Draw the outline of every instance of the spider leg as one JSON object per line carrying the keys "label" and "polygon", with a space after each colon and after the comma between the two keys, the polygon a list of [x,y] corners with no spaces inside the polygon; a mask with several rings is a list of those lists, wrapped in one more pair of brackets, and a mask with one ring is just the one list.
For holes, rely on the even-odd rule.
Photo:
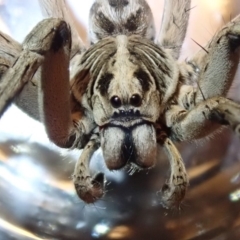
{"label": "spider leg", "polygon": [[[38,87],[40,82],[39,75],[39,70],[33,78],[29,79],[24,85],[23,89],[15,95],[13,100],[15,104],[30,116],[37,120],[40,120],[39,112],[38,99]],[[14,63],[20,55],[23,49],[21,44],[12,39],[11,37],[4,33],[0,31],[0,83],[3,81],[1,80],[7,77],[3,75],[7,72],[7,70],[12,67]],[[6,84],[11,81],[6,80]],[[22,65],[22,71],[24,68]],[[14,91],[13,88],[10,90]],[[11,79],[11,77],[8,78]]]}
{"label": "spider leg", "polygon": [[163,143],[162,145],[168,156],[170,163],[171,171],[169,180],[166,182],[162,188],[161,192],[162,202],[163,206],[167,208],[172,207],[179,207],[179,206],[185,195],[189,182],[185,167],[182,159],[177,149],[169,138],[166,138]]}
{"label": "spider leg", "polygon": [[11,103],[17,94],[22,90],[23,86],[27,83],[29,79],[31,79],[42,62],[43,60],[42,56],[30,51],[27,49],[23,49],[19,55],[12,64],[10,60],[1,57],[1,69],[2,75],[1,73],[0,90],[0,117]]}
{"label": "spider leg", "polygon": [[181,85],[178,97],[178,105],[172,105],[170,109],[166,112],[166,123],[171,128],[172,136],[175,140],[190,140],[204,137],[213,132],[220,127],[221,124],[229,124],[235,132],[238,127],[239,119],[237,114],[239,114],[239,105],[225,98],[218,96],[223,96],[226,94],[230,87],[237,69],[239,60],[240,32],[240,15],[224,27],[222,29],[212,40],[207,49],[207,54],[202,55],[202,61],[199,75],[198,86],[195,90],[192,86]]}
{"label": "spider leg", "polygon": [[[172,140],[179,141],[193,140],[195,139],[202,138],[212,133],[222,125],[229,125],[240,137],[240,105],[224,97],[212,97],[198,104],[188,111],[183,106],[177,105],[172,105],[169,110],[166,111],[166,125],[170,128],[169,136]],[[188,179],[184,165],[184,164],[177,150],[167,138],[163,145],[167,152],[170,160],[171,168],[171,175],[169,181],[162,187],[162,196],[163,206],[167,207],[167,208],[175,205],[179,206],[185,194],[188,184]]]}
{"label": "spider leg", "polygon": [[[45,16],[50,17],[62,18],[68,22],[71,26],[71,34],[72,38],[71,55],[72,60],[71,66],[75,61],[75,55],[78,59],[80,55],[85,49],[84,45],[79,37],[72,20],[68,13],[66,5],[64,0],[55,1],[43,0],[39,0],[40,5]],[[13,100],[15,104],[30,116],[37,120],[41,121],[38,97],[39,93],[38,89],[40,85],[40,75],[38,70],[33,78],[29,79],[24,85],[21,91],[15,96]],[[0,82],[3,75],[7,69],[11,67],[16,60],[20,54],[22,50],[22,45],[17,42],[10,37],[6,34],[0,32]]]}
{"label": "spider leg", "polygon": [[[55,19],[50,19],[42,21],[38,24],[26,38],[22,45],[19,44],[5,34],[1,33],[1,49],[0,54],[2,64],[1,67],[1,72],[2,72],[0,81],[1,87],[1,115],[4,110],[11,102],[11,101],[16,99],[19,93],[29,81],[32,81],[32,78],[35,73],[37,69],[44,61],[44,59],[52,47],[52,41],[59,31],[64,27],[63,21]],[[58,40],[56,36],[56,41]],[[68,45],[71,43],[69,41]],[[58,52],[56,50],[56,55]],[[31,102],[28,103],[31,105]],[[61,64],[59,67],[61,68]]]}
{"label": "spider leg", "polygon": [[[195,57],[195,61],[189,62],[184,67],[180,65],[180,77],[183,77],[183,83],[187,83],[186,79],[190,80],[190,81],[198,79],[198,87],[194,88],[193,86],[181,85],[178,92],[178,97],[177,101],[178,105],[173,105],[165,112],[166,124],[170,130],[169,137],[176,141],[181,141],[192,140],[205,137],[221,127],[221,125],[229,125],[240,136],[240,105],[230,100],[220,96],[226,94],[233,80],[238,65],[239,59],[240,31],[239,21],[240,17],[238,17],[233,21],[226,25],[214,38],[207,48],[207,51],[203,50]],[[169,185],[166,185],[166,189],[169,190]],[[186,73],[184,78],[183,70]]]}
{"label": "spider leg", "polygon": [[[96,191],[96,186],[103,185],[104,174],[99,174],[92,178],[89,173],[88,164],[93,153],[99,146],[99,136],[96,134],[92,134],[95,127],[92,118],[87,115],[89,113],[75,98],[71,93],[70,84],[69,64],[71,51],[71,33],[69,27],[66,22],[61,19],[53,18],[46,19],[41,22],[31,31],[22,44],[22,49],[13,63],[14,58],[8,61],[7,57],[2,57],[3,64],[0,64],[0,70],[4,71],[0,83],[0,114],[2,114],[7,107],[15,98],[28,82],[31,81],[35,73],[39,69],[37,76],[38,81],[37,85],[38,93],[38,106],[40,113],[41,119],[45,126],[49,138],[56,144],[61,147],[83,147],[89,141],[83,151],[83,153],[75,169],[74,179],[77,192],[80,197],[85,201],[89,203],[91,201],[88,195],[90,190],[92,195],[92,199],[100,198],[103,194],[103,189],[101,193]],[[80,190],[78,183],[87,187],[86,191]],[[5,67],[4,62],[8,63]]]}
{"label": "spider leg", "polygon": [[93,203],[99,199],[104,195],[104,175],[101,173],[99,173],[94,176],[90,173],[89,166],[90,160],[94,152],[99,148],[100,144],[100,142],[99,135],[95,134],[93,134],[90,140],[84,148],[82,153],[80,157],[75,166],[74,172],[73,175],[73,180],[77,194],[83,201],[89,204],[89,203]]}
{"label": "spider leg", "polygon": [[157,40],[158,43],[168,51],[169,51],[174,58],[177,59],[179,58],[181,48],[185,37],[188,24],[189,14],[191,7],[191,0],[177,0],[179,1],[171,0],[165,0],[164,5],[164,10],[163,14],[162,23],[159,36]]}
{"label": "spider leg", "polygon": [[[23,89],[25,85],[31,81],[38,68],[40,69],[35,76],[37,80],[37,87],[34,86],[36,95],[33,97],[39,111],[41,120],[44,124],[49,138],[56,144],[61,147],[83,147],[90,136],[93,128],[93,123],[81,108],[80,104],[76,102],[70,91],[69,70],[69,65],[71,46],[71,38],[69,26],[62,19],[45,19],[36,26],[25,39],[22,45],[22,50],[16,58],[12,65],[11,63],[4,68],[3,64],[1,69],[5,71],[0,80],[0,116],[9,105]],[[27,99],[27,94],[25,95],[28,105],[28,110],[34,107],[35,103],[32,105],[31,99]],[[6,56],[2,61],[7,60]]]}
{"label": "spider leg", "polygon": [[[204,98],[208,98],[216,96],[225,95],[229,89],[231,85],[237,69],[239,61],[240,31],[240,15],[225,26],[214,38],[209,46],[208,50],[209,54],[207,54],[202,70],[199,77],[199,86],[204,95]],[[199,89],[196,94],[196,102],[199,102],[203,100],[203,97]]]}
{"label": "spider leg", "polygon": [[185,62],[179,64],[180,72],[180,77],[183,83],[188,83],[193,80],[198,82],[198,85],[196,93],[195,102],[198,103],[206,99],[216,96],[226,95],[233,81],[238,65],[239,61],[240,31],[240,15],[233,20],[224,26],[213,38],[207,46],[202,48],[193,58],[184,63]]}
{"label": "spider leg", "polygon": [[22,46],[8,35],[0,31],[0,57],[1,61],[0,70],[1,77],[5,71],[11,66],[16,59],[19,54],[22,50]]}
{"label": "spider leg", "polygon": [[39,0],[39,3],[41,7],[43,14],[47,17],[60,18],[65,20],[71,27],[72,46],[71,53],[71,58],[77,54],[82,53],[85,49],[85,47],[80,37],[79,36],[75,26],[73,20],[70,15],[66,5],[65,0]]}
{"label": "spider leg", "polygon": [[167,126],[171,128],[170,135],[171,138],[177,141],[181,141],[192,140],[202,138],[212,133],[222,125],[230,125],[235,132],[240,135],[239,128],[240,130],[240,105],[226,98],[222,97],[212,97],[196,105],[195,107],[188,111],[182,107],[178,105],[173,105],[166,113],[166,122]]}

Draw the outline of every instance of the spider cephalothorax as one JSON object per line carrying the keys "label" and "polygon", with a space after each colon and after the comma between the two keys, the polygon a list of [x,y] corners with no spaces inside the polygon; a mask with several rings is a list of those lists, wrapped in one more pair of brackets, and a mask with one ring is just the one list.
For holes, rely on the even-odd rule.
{"label": "spider cephalothorax", "polygon": [[5,34],[1,33],[1,61],[0,69],[2,73],[0,84],[0,113],[4,111],[12,99],[30,115],[42,121],[51,140],[59,146],[67,148],[83,148],[83,152],[75,167],[73,179],[77,194],[87,203],[93,203],[104,195],[104,174],[91,175],[89,168],[89,162],[94,152],[101,146],[107,167],[111,170],[120,169],[129,164],[132,168],[152,168],[157,160],[157,146],[163,147],[169,159],[171,170],[170,176],[162,188],[162,204],[167,207],[179,206],[184,197],[188,184],[188,178],[181,156],[172,141],[180,142],[201,138],[211,134],[222,125],[230,125],[239,135],[240,105],[224,97],[230,86],[236,71],[239,59],[240,31],[240,17],[235,18],[218,32],[207,46],[192,58],[185,62],[179,60],[180,51],[186,32],[190,9],[190,0],[166,0],[159,38],[155,33],[154,23],[151,11],[145,0],[96,0],[91,8],[89,29],[91,46],[87,49],[80,40],[65,8],[64,0],[39,0],[48,16],[55,17],[43,20],[28,35],[21,46]]}
{"label": "spider cephalothorax", "polygon": [[117,35],[119,36],[106,38],[93,46],[85,53],[81,59],[81,66],[82,68],[74,78],[74,83],[73,92],[78,100],[79,92],[84,78],[81,78],[83,72],[88,72],[85,77],[90,79],[89,81],[86,93],[81,94],[81,98],[86,97],[92,110],[94,120],[100,129],[101,146],[103,150],[103,156],[109,169],[118,169],[124,166],[128,163],[134,163],[144,168],[153,166],[156,158],[157,143],[154,125],[165,108],[168,101],[176,90],[178,79],[178,69],[171,56],[152,42],[135,35],[129,37],[125,35]]}

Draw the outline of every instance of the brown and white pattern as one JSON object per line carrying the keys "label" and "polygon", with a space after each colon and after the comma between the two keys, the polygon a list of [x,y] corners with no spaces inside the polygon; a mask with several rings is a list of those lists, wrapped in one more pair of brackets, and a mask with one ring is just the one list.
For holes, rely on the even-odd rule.
{"label": "brown and white pattern", "polygon": [[240,29],[240,17],[236,18],[222,28],[207,45],[197,55],[185,62],[179,61],[179,55],[187,30],[191,1],[182,1],[166,0],[160,34],[156,35],[152,14],[146,0],[96,0],[91,8],[90,15],[89,36],[91,47],[87,49],[79,38],[66,9],[64,0],[53,1],[47,0],[39,0],[44,12],[49,18],[42,21],[31,31],[21,45],[1,32],[0,39],[0,113],[2,114],[12,101],[19,103],[23,110],[44,123],[49,139],[59,146],[65,148],[84,148],[75,169],[73,179],[78,196],[87,203],[93,203],[105,194],[105,179],[103,173],[91,174],[89,164],[94,151],[101,146],[106,165],[111,170],[117,170],[129,165],[133,170],[151,168],[156,164],[158,146],[162,146],[166,151],[170,164],[170,175],[162,190],[162,202],[165,207],[179,207],[185,195],[188,185],[188,177],[181,157],[173,142],[189,141],[205,137],[217,130],[223,125],[229,125],[239,136],[240,105],[224,97],[232,83],[239,61]]}

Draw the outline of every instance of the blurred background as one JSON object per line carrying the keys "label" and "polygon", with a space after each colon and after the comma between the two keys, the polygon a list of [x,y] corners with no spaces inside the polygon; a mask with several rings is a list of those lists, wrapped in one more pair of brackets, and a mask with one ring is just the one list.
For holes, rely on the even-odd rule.
{"label": "blurred background", "polygon": [[[0,120],[0,240],[23,240],[44,239],[59,240],[118,239],[141,240],[151,239],[176,240],[198,239],[209,240],[240,240],[240,141],[227,128],[213,139],[203,140],[178,146],[186,164],[190,178],[190,186],[180,210],[166,210],[162,208],[158,193],[168,175],[168,162],[159,148],[159,160],[157,165],[154,169],[130,175],[126,172],[110,172],[105,169],[100,149],[94,156],[92,167],[103,170],[107,177],[107,193],[103,199],[92,205],[85,205],[76,195],[71,180],[71,175],[76,161],[80,154],[77,150],[70,152],[58,148],[48,141],[42,125],[27,116],[13,105]],[[186,59],[200,49],[192,40],[204,45],[222,25],[230,20],[240,12],[239,0],[193,0],[189,27],[187,36],[183,47],[181,59]],[[42,17],[37,0],[0,0],[0,30],[7,33],[20,42]],[[87,26],[89,9],[93,1],[73,0],[68,0],[68,5],[81,37],[87,43]],[[162,14],[163,0],[148,0],[153,10],[157,28],[159,28]],[[229,94],[235,101],[240,101],[239,75],[238,73]]]}

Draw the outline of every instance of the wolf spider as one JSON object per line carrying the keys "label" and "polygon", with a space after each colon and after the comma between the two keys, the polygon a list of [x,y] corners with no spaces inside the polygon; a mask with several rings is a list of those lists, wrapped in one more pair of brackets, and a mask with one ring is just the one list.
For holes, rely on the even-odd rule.
{"label": "wolf spider", "polygon": [[0,33],[0,116],[13,101],[28,114],[42,122],[51,141],[62,148],[84,148],[73,174],[73,180],[78,196],[87,203],[93,203],[104,195],[104,173],[92,174],[89,169],[89,163],[94,151],[101,146],[106,165],[112,171],[128,166],[133,169],[146,169],[154,166],[157,156],[157,149],[159,145],[166,151],[170,164],[171,174],[162,189],[162,202],[165,207],[179,206],[184,197],[189,181],[183,161],[173,142],[188,141],[205,137],[219,129],[223,125],[229,125],[238,135],[240,131],[240,105],[225,97],[235,75],[239,59],[240,31],[240,15],[223,27],[212,39],[208,45],[204,47],[192,58],[187,61],[179,61],[180,50],[186,33],[191,5],[191,0],[166,0],[159,38],[156,34],[152,13],[145,0],[96,0],[91,8],[89,30],[90,47],[86,47],[80,39],[66,10],[64,0],[39,0],[43,10],[48,18],[38,23],[21,44],[12,39],[4,33]]}

